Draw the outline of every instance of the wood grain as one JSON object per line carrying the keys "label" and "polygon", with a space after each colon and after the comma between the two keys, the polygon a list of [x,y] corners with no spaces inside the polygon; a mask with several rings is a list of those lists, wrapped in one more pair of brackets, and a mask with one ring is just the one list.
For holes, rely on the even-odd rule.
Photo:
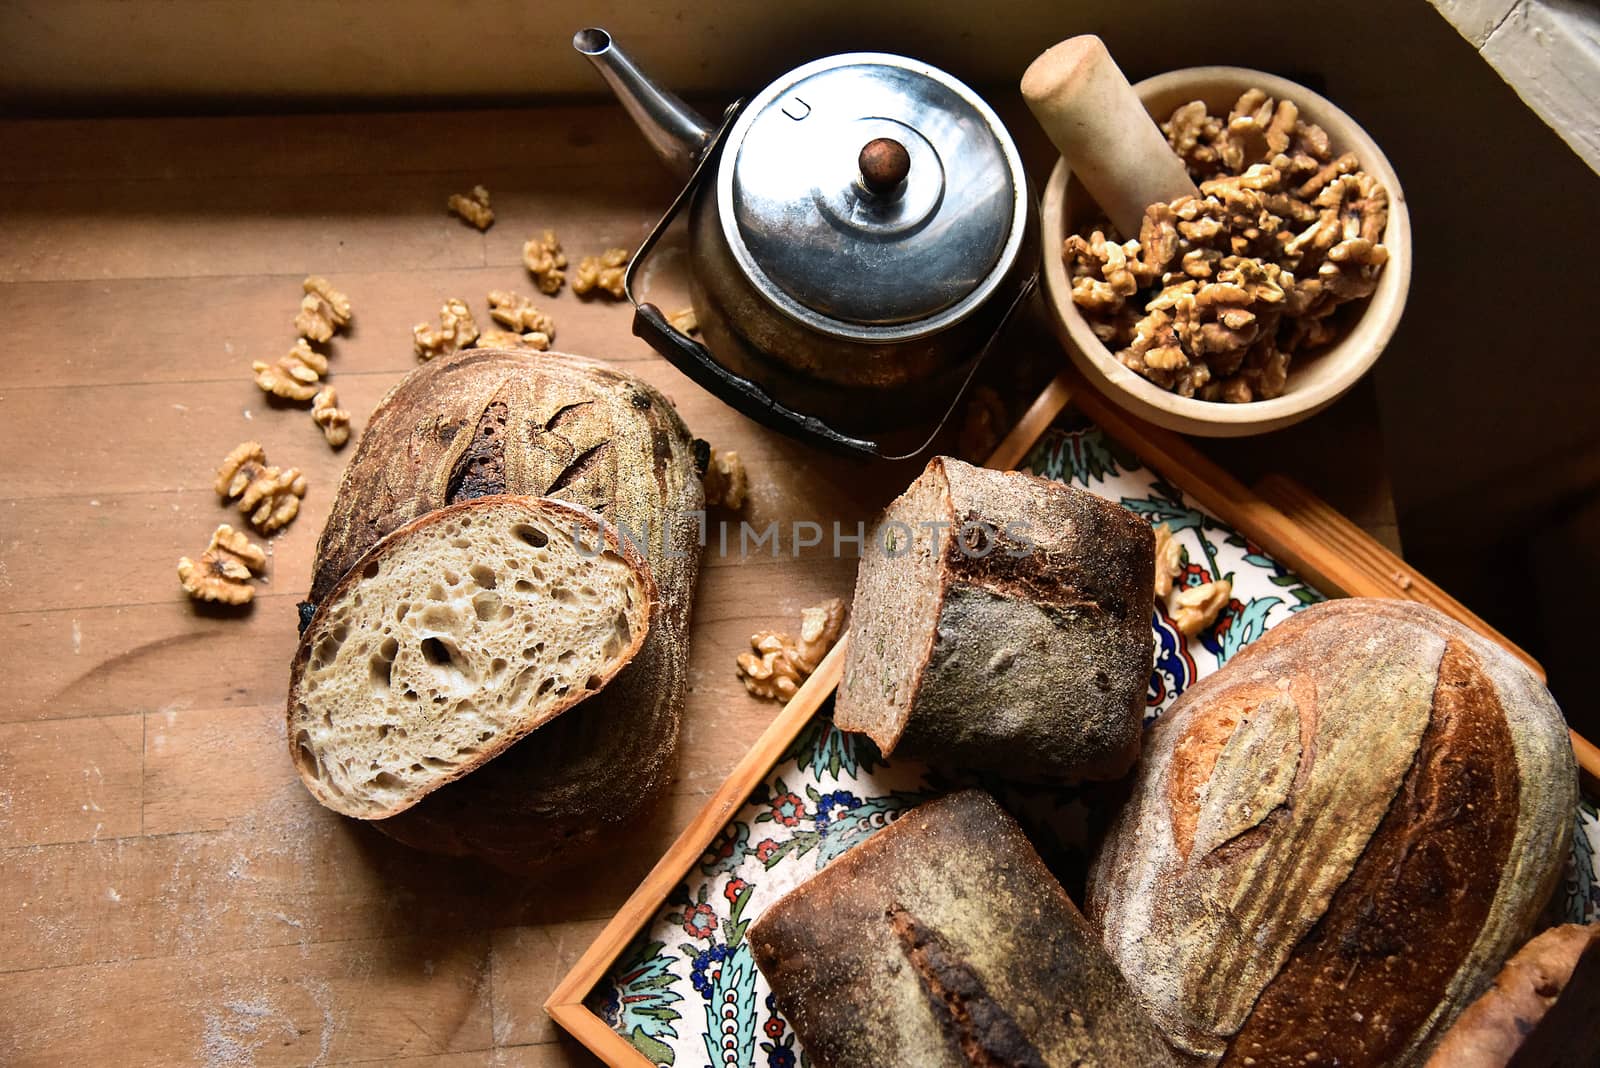
{"label": "wood grain", "polygon": [[[572,1040],[557,1041],[538,1008],[556,975],[621,904],[782,712],[745,694],[732,665],[756,629],[792,627],[803,607],[850,593],[856,560],[822,553],[705,557],[695,611],[683,753],[669,796],[600,863],[528,884],[471,864],[423,857],[319,808],[301,788],[283,751],[281,724],[298,600],[306,587],[314,543],[351,449],[330,451],[302,408],[271,405],[250,380],[249,363],[287,350],[302,276],[324,273],[353,298],[355,324],[331,345],[331,379],[359,429],[375,400],[413,366],[409,329],[458,295],[484,320],[489,289],[524,291],[556,319],[558,346],[610,360],[662,388],[698,435],[745,458],[753,481],[750,504],[729,523],[863,522],[909,482],[919,464],[865,468],[769,434],[705,394],[630,335],[627,309],[609,302],[536,295],[519,263],[522,240],[551,225],[573,255],[635,242],[675,189],[618,108],[561,106],[527,111],[0,123],[0,177],[8,202],[0,224],[0,286],[9,312],[0,417],[0,633],[11,669],[0,692],[0,976],[0,1063],[387,1063],[449,1067],[594,1063]],[[197,611],[179,592],[173,565],[203,548],[215,524],[238,517],[211,493],[212,469],[230,447],[254,437],[276,463],[300,465],[311,484],[300,519],[271,540],[268,577],[244,612]],[[669,312],[686,304],[682,237],[672,233],[645,285]],[[443,198],[482,180],[492,191],[499,221],[482,235],[444,214]],[[1059,360],[1045,331],[1021,332],[1007,360]],[[1348,478],[1381,486],[1381,471],[1359,465]]]}

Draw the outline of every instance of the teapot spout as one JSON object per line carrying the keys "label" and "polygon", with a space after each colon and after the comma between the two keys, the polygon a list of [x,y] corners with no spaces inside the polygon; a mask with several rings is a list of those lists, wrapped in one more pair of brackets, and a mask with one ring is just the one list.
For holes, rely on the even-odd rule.
{"label": "teapot spout", "polygon": [[573,47],[594,65],[664,163],[683,179],[689,176],[713,135],[714,128],[673,94],[659,87],[644,75],[602,28],[586,28],[574,34]]}

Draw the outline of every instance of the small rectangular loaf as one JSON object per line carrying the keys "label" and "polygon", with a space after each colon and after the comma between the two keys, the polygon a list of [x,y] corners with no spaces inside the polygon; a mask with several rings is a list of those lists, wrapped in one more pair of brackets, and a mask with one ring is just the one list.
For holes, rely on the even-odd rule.
{"label": "small rectangular loaf", "polygon": [[1137,758],[1153,651],[1154,538],[1147,524],[1126,509],[1090,493],[1027,474],[980,469],[947,457],[935,457],[908,490],[887,508],[861,561],[851,617],[852,634],[836,702],[835,721],[839,728],[868,734],[882,751],[1046,781],[1120,777]]}
{"label": "small rectangular loaf", "polygon": [[986,793],[970,789],[923,805],[841,857],[765,911],[748,932],[755,960],[811,1061],[820,1068],[881,1068],[895,1064],[925,1068],[1016,1068],[1082,1064],[1160,1066],[1174,1063],[1164,1042],[1091,929],[1033,849],[1019,825]]}

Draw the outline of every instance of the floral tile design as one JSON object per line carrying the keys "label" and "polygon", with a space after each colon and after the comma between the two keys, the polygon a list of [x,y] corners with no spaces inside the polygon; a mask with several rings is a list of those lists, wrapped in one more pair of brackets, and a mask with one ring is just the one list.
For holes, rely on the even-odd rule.
{"label": "floral tile design", "polygon": [[[792,1068],[809,1063],[756,968],[744,934],[762,910],[829,862],[922,801],[974,783],[990,790],[1023,822],[1036,846],[1071,890],[1086,868],[1089,830],[1103,819],[1103,808],[1094,792],[1010,784],[989,776],[943,775],[911,760],[885,760],[868,739],[837,731],[826,704],[737,813],[644,933],[628,948],[590,998],[588,1005],[654,1063],[675,1068],[704,1065],[725,1068]],[[1099,493],[1172,530],[1185,549],[1180,585],[1199,585],[1220,577],[1233,581],[1233,597],[1212,628],[1185,641],[1161,605],[1152,614],[1157,652],[1147,699],[1147,722],[1156,718],[1191,682],[1213,671],[1279,621],[1324,597],[1247,540],[1198,507],[1096,428],[1057,426],[1045,434],[1024,463],[1025,470]],[[1565,910],[1571,919],[1600,919],[1600,885],[1596,884],[1595,857],[1600,850],[1600,812],[1585,798],[1577,810],[1574,848],[1566,879]]]}

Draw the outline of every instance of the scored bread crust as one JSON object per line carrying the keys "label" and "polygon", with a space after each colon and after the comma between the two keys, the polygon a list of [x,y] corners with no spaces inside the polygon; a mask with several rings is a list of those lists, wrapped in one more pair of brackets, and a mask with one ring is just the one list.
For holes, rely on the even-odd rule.
{"label": "scored bread crust", "polygon": [[660,603],[643,648],[604,690],[535,732],[536,745],[517,744],[471,774],[429,794],[414,806],[373,826],[407,845],[434,853],[475,856],[518,874],[535,874],[572,862],[632,821],[662,795],[671,775],[688,681],[688,627],[700,561],[697,514],[703,509],[704,444],[692,436],[667,398],[643,380],[595,360],[567,354],[472,349],[428,362],[393,387],[374,411],[333,502],[316,554],[310,602],[317,603],[381,535],[430,510],[486,492],[554,497],[586,506],[635,532],[649,527],[648,556]]}
{"label": "scored bread crust", "polygon": [[1178,1048],[1208,1063],[1292,1063],[1313,1050],[1328,1062],[1415,1065],[1531,928],[1558,881],[1570,841],[1577,772],[1560,710],[1532,672],[1503,649],[1434,610],[1408,602],[1350,599],[1316,605],[1296,613],[1183,694],[1149,731],[1132,794],[1114,821],[1091,868],[1086,909],[1151,1015]]}
{"label": "scored bread crust", "polygon": [[747,932],[752,955],[813,1063],[825,1068],[878,1068],[885,1065],[914,1065],[918,1068],[1031,1068],[1071,1064],[1160,1068],[1175,1063],[1158,1029],[1144,1015],[1098,937],[1038,855],[1017,822],[985,792],[967,789],[918,806],[846,853],[766,909]]}
{"label": "scored bread crust", "polygon": [[[633,659],[647,638],[658,595],[648,562],[594,511],[564,502],[524,496],[496,495],[477,498],[433,511],[386,535],[356,562],[323,601],[303,635],[292,667],[288,707],[288,733],[291,757],[309,791],[326,807],[355,818],[380,820],[404,811],[429,793],[489,762],[523,737],[605,687]],[[512,696],[520,706],[502,710],[518,718],[486,738],[478,737],[471,751],[445,769],[430,763],[421,771],[428,772],[387,801],[375,796],[358,797],[329,781],[328,760],[338,758],[330,749],[347,741],[342,738],[330,739],[328,745],[318,746],[309,673],[332,664],[319,665],[324,641],[334,645],[333,657],[349,638],[332,641],[330,618],[362,585],[383,578],[392,558],[409,552],[416,542],[460,523],[467,529],[476,520],[479,529],[459,535],[476,549],[486,545],[485,525],[502,520],[507,514],[554,526],[557,538],[566,529],[601,561],[621,560],[639,596],[623,609],[629,626],[625,645],[601,659],[583,686],[556,692],[553,700],[522,700],[513,689]],[[386,721],[377,727],[383,736],[411,725],[405,713],[386,703],[378,716]],[[492,568],[484,607],[502,609],[509,619],[513,610],[501,595],[491,592],[501,579],[510,587],[513,575],[495,575]],[[422,617],[435,610],[419,587],[407,602]],[[535,628],[525,636],[543,652],[547,635]],[[375,774],[393,779],[392,772],[374,767]],[[461,583],[478,582],[471,574],[457,577]],[[344,670],[368,671],[364,661]],[[583,567],[584,555],[574,547],[575,558]],[[475,573],[480,565],[470,565],[462,570]],[[575,585],[587,576],[580,575],[569,579]],[[439,583],[440,601],[448,596]],[[394,622],[397,629],[411,618]],[[435,629],[424,622],[421,629]]]}

